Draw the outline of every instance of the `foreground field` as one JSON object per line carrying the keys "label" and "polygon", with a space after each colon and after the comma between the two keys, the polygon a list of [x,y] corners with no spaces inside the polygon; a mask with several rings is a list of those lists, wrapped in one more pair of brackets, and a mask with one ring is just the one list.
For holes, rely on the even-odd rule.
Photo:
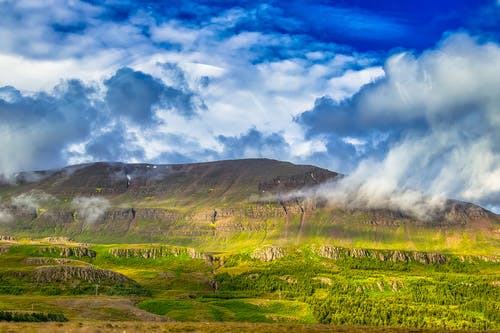
{"label": "foreground field", "polygon": [[[13,324],[0,322],[0,333],[33,333],[40,332],[63,333],[122,333],[129,332],[140,333],[144,332],[153,333],[178,333],[182,332],[199,333],[218,333],[222,332],[241,333],[253,333],[257,332],[276,333],[286,333],[290,332],[301,333],[417,333],[445,333],[451,331],[439,330],[425,330],[402,328],[388,328],[357,326],[304,325],[282,324],[229,323],[162,323],[140,322],[81,322],[59,323],[55,324],[51,323],[17,323]],[[463,331],[452,331],[455,333],[459,333]],[[495,331],[480,331],[486,333]]]}
{"label": "foreground field", "polygon": [[35,332],[39,331],[68,332],[285,332],[292,330],[298,332],[408,332],[431,332],[436,329],[451,330],[500,330],[500,265],[497,257],[394,250],[385,250],[308,245],[292,247],[265,246],[233,252],[206,253],[195,249],[161,244],[84,244],[55,240],[4,241],[0,257],[0,310],[15,313],[34,312],[65,316],[69,323],[1,323],[0,332]]}

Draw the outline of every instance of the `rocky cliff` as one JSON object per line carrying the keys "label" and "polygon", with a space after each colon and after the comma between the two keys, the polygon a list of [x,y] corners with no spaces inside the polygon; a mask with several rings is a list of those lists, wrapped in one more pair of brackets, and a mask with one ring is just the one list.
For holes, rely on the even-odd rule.
{"label": "rocky cliff", "polygon": [[43,255],[54,255],[67,258],[69,257],[84,258],[84,257],[91,258],[96,258],[96,252],[85,247],[73,247],[51,246],[46,247],[40,247],[38,252]]}
{"label": "rocky cliff", "polygon": [[278,247],[268,246],[269,247],[259,248],[253,251],[251,255],[251,258],[263,261],[271,261],[276,260],[285,256],[288,253],[282,248]]}
{"label": "rocky cliff", "polygon": [[113,248],[108,250],[108,253],[114,257],[119,258],[132,258],[155,259],[163,257],[167,257],[172,256],[176,257],[178,256],[185,255],[193,259],[202,259],[210,262],[213,261],[213,257],[211,255],[199,252],[192,248],[179,247],[167,246],[157,246],[153,247],[147,247],[135,248],[131,247],[119,248]]}
{"label": "rocky cliff", "polygon": [[319,247],[314,247],[314,252],[322,257],[337,260],[350,257],[353,258],[369,258],[383,261],[400,262],[407,263],[413,261],[423,264],[444,264],[449,261],[449,258],[445,255],[437,253],[430,253],[414,251],[388,250],[373,250],[357,248],[352,249],[329,246],[321,246]]}
{"label": "rocky cliff", "polygon": [[44,266],[36,268],[32,274],[32,281],[36,283],[70,282],[76,280],[92,283],[101,283],[118,284],[133,283],[133,281],[121,274],[112,271],[86,266],[76,266],[58,265],[56,266]]}

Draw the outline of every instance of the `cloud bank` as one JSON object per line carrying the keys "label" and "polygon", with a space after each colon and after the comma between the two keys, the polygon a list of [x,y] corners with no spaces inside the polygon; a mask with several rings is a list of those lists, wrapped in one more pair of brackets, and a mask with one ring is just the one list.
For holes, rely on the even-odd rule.
{"label": "cloud bank", "polygon": [[500,93],[500,47],[495,43],[479,41],[465,34],[455,34],[442,41],[437,48],[415,56],[408,53],[397,54],[388,59],[384,67],[385,77],[364,87],[351,98],[337,103],[327,97],[317,100],[314,108],[300,115],[296,120],[307,127],[309,136],[326,135],[332,133],[352,137],[365,138],[374,133],[387,133],[387,138],[382,150],[368,149],[346,181],[365,190],[376,200],[389,196],[396,198],[400,189],[417,190],[425,194],[442,196],[476,202],[492,208],[499,205],[500,184]]}

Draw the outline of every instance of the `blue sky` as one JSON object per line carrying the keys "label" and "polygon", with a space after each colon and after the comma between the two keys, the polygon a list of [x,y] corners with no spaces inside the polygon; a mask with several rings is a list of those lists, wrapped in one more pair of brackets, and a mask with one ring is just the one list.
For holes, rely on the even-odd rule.
{"label": "blue sky", "polygon": [[348,174],[387,196],[396,188],[420,191],[430,196],[439,195],[475,202],[495,210],[500,208],[500,4],[496,0],[432,1],[117,1],[0,0],[0,149],[5,157],[0,160],[0,172],[7,175],[17,171],[60,167],[69,164],[103,160],[158,163],[181,163],[234,158],[265,157],[317,165]]}

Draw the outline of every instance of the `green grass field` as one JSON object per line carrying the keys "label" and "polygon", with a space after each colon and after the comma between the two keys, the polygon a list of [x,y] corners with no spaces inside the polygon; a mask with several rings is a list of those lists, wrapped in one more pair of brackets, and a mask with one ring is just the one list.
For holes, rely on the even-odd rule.
{"label": "green grass field", "polygon": [[[24,241],[11,244],[0,256],[0,311],[32,311],[63,314],[71,323],[62,325],[76,332],[81,328],[72,326],[74,322],[95,323],[96,327],[105,322],[144,321],[172,321],[185,323],[186,326],[159,326],[158,331],[189,331],[188,327],[201,331],[201,327],[191,323],[246,323],[236,327],[243,333],[266,323],[276,325],[305,325],[313,331],[322,331],[325,327],[317,324],[340,325],[347,327],[365,327],[371,331],[376,327],[395,328],[491,330],[500,330],[500,263],[486,260],[482,257],[454,255],[448,254],[446,263],[424,264],[416,261],[396,262],[369,257],[346,257],[331,259],[320,256],[316,246],[305,245],[283,247],[283,256],[267,262],[257,259],[251,247],[226,252],[221,251],[199,259],[201,251],[158,244],[142,244],[130,245],[118,244],[86,245],[96,256],[61,256],[61,248],[83,246],[71,243],[59,245],[36,241]],[[54,280],[41,281],[39,272],[56,266],[74,267],[75,271],[68,268],[62,276]],[[277,332],[284,326],[270,326]],[[365,253],[380,253],[372,250]],[[108,331],[115,331],[113,325]]]}

